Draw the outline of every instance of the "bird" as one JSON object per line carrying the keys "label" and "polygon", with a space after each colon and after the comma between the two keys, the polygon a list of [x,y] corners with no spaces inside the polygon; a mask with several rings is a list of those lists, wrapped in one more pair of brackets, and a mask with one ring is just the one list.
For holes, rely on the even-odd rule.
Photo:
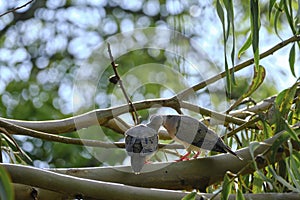
{"label": "bird", "polygon": [[210,129],[204,124],[198,120],[192,117],[184,115],[154,115],[152,121],[154,118],[158,118],[157,122],[162,119],[162,126],[165,128],[172,139],[180,143],[185,147],[188,152],[188,154],[192,151],[200,152],[201,149],[218,152],[223,153],[229,153],[241,160],[244,160],[240,156],[235,153],[230,147],[226,145],[222,139],[212,130]]}
{"label": "bird", "polygon": [[158,134],[158,130],[160,127],[162,123],[163,119],[162,117],[156,117],[154,120],[154,118],[147,124],[141,124],[133,127],[129,129],[125,132],[125,148],[127,152],[127,153],[131,158],[131,167],[134,173],[139,175],[145,163],[158,149],[158,140],[159,142]]}

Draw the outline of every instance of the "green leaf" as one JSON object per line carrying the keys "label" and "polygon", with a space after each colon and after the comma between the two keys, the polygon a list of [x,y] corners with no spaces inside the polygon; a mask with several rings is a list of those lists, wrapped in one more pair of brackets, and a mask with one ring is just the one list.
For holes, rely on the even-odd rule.
{"label": "green leaf", "polygon": [[[300,174],[299,169],[298,169],[300,164],[299,159],[297,162],[297,159],[295,155],[291,154],[289,155],[291,155],[290,158],[290,162],[291,172],[289,173],[293,173],[295,177],[299,177],[300,177]],[[295,179],[295,184],[298,189],[300,184],[300,179],[298,178],[297,179],[296,181]]]}
{"label": "green leaf", "polygon": [[269,5],[269,20],[271,17],[272,9],[276,1],[277,0],[270,0]]}
{"label": "green leaf", "polygon": [[224,31],[225,29],[224,13],[223,8],[219,0],[217,0],[216,4],[217,12],[219,18],[222,24],[223,28]]}
{"label": "green leaf", "polygon": [[12,185],[11,182],[9,175],[6,171],[1,165],[0,168],[0,199],[5,200],[13,200],[14,198],[14,190]]}
{"label": "green leaf", "polygon": [[279,110],[282,115],[282,117],[285,117],[290,110],[294,99],[298,84],[297,82],[290,88],[286,89],[279,93],[275,100],[276,106],[277,106]]}
{"label": "green leaf", "polygon": [[[277,149],[281,146],[282,146],[283,143],[287,142],[287,140],[292,136],[287,132],[289,131],[284,131],[274,142],[272,145],[271,150],[273,153],[271,157],[271,161],[273,162],[275,161],[275,157],[277,153]],[[300,130],[298,129],[295,130],[296,135],[300,134]]]}
{"label": "green leaf", "polygon": [[238,98],[234,104],[227,110],[227,112],[231,111],[233,108],[240,104],[244,98],[248,97],[254,92],[258,89],[258,88],[263,82],[266,74],[265,69],[263,66],[259,65],[259,67],[257,68],[254,67],[254,76],[252,80],[251,84],[248,89],[242,96]]}
{"label": "green leaf", "polygon": [[251,192],[256,193],[261,193],[262,191],[262,189],[263,181],[257,173],[254,173],[253,182],[253,191]]}
{"label": "green leaf", "polygon": [[258,88],[263,82],[266,75],[265,68],[262,66],[260,64],[258,68],[254,68],[254,76],[252,80],[251,84],[248,89],[243,95],[243,98],[250,96],[253,92],[257,90]]}
{"label": "green leaf", "polygon": [[292,129],[286,120],[284,121],[285,123],[285,130],[290,134],[291,138],[299,143],[300,141],[298,137],[296,132]]}
{"label": "green leaf", "polygon": [[283,8],[287,18],[288,22],[293,34],[294,34],[295,36],[296,32],[294,25],[293,12],[291,2],[290,0],[284,0],[283,3]]}
{"label": "green leaf", "polygon": [[236,199],[241,200],[245,200],[244,196],[241,190],[239,189],[238,188],[236,195]]}
{"label": "green leaf", "polygon": [[[292,143],[289,141],[287,142],[288,144],[290,155],[290,166],[287,159],[286,161],[287,171],[289,175],[291,178],[291,179],[296,187],[296,188],[300,189],[300,182],[299,177],[300,178],[299,172],[297,165],[295,165],[295,161],[293,155],[293,150]],[[295,175],[294,172],[297,172]],[[295,169],[297,170],[292,170]],[[296,178],[297,176],[298,178]]]}
{"label": "green leaf", "polygon": [[221,200],[226,200],[228,199],[231,192],[232,184],[232,182],[227,173],[226,173],[224,177],[224,180],[222,185]]}
{"label": "green leaf", "polygon": [[294,43],[290,51],[289,56],[289,61],[290,69],[294,77],[296,77],[295,72],[294,66],[295,62],[295,45]]}
{"label": "green leaf", "polygon": [[181,199],[183,200],[195,200],[196,198],[197,192],[192,192],[188,194]]}
{"label": "green leaf", "polygon": [[[227,53],[226,46],[228,38],[229,32],[229,27],[227,33],[226,31],[225,24],[225,20],[223,8],[219,0],[217,0],[216,5],[217,9],[217,13],[220,20],[222,24],[222,28],[224,44],[224,60],[226,76],[227,90],[229,97],[231,93],[231,78],[229,69],[228,64],[227,57]],[[230,22],[229,20],[228,24],[228,26]]]}
{"label": "green leaf", "polygon": [[275,4],[277,6],[275,6],[276,8],[274,20],[274,29],[277,36],[282,40],[282,39],[279,34],[278,31],[278,22],[279,18],[283,11],[282,7],[283,3],[283,1],[280,1],[279,5]]}
{"label": "green leaf", "polygon": [[243,53],[251,46],[252,38],[251,34],[250,34],[247,39],[246,41],[241,48],[238,53],[238,58],[240,58]]}
{"label": "green leaf", "polygon": [[284,179],[276,173],[272,166],[268,166],[268,168],[271,173],[275,179],[279,181],[279,182],[290,190],[294,192],[298,192],[299,194],[300,190],[300,189],[294,187]]}
{"label": "green leaf", "polygon": [[[229,33],[230,27],[231,25],[232,37],[232,47],[231,56],[232,66],[234,66],[235,56],[235,34],[234,17],[234,8],[232,0],[225,0],[223,1],[227,12],[228,29],[227,32]],[[232,73],[232,80],[234,80],[234,73]],[[229,34],[226,36],[228,37]]]}
{"label": "green leaf", "polygon": [[254,56],[254,59],[255,67],[259,68],[259,38],[260,20],[259,1],[257,0],[251,0],[250,3],[250,9],[251,17],[250,15],[251,21],[251,26],[252,44]]}

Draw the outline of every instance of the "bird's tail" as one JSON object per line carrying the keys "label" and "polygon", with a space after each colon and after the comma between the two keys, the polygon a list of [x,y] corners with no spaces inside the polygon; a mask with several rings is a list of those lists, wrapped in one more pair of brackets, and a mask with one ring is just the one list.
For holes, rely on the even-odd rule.
{"label": "bird's tail", "polygon": [[232,152],[231,148],[226,145],[225,144],[226,148],[225,146],[227,152],[235,156],[240,160],[243,160],[243,158],[238,155],[233,151]]}

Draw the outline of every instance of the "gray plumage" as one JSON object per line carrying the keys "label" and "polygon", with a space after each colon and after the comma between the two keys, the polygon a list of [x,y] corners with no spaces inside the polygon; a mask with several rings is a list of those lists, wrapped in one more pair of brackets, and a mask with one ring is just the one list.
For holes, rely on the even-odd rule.
{"label": "gray plumage", "polygon": [[236,153],[231,150],[215,132],[211,130],[205,125],[201,122],[194,118],[188,116],[180,115],[163,115],[163,125],[167,130],[172,139],[179,142],[179,143],[183,144],[188,151],[198,151],[201,149],[203,149],[223,153],[227,152],[233,155],[242,160]]}
{"label": "gray plumage", "polygon": [[158,147],[158,130],[162,123],[162,117],[159,117],[152,120],[148,124],[144,125],[138,125],[129,129],[125,132],[125,148],[127,152],[127,153],[131,158],[131,166],[133,171],[137,174],[139,174],[143,167],[147,159],[150,157],[157,151]]}

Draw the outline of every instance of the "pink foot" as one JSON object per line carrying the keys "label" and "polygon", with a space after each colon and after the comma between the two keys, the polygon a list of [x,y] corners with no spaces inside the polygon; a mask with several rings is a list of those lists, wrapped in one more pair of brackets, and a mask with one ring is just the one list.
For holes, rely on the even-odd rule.
{"label": "pink foot", "polygon": [[195,159],[199,156],[200,152],[201,151],[197,151],[197,153],[193,155],[193,157],[191,158]]}
{"label": "pink foot", "polygon": [[177,162],[189,160],[188,156],[192,153],[191,152],[187,152],[186,154],[180,157],[180,159],[174,161],[176,161]]}

